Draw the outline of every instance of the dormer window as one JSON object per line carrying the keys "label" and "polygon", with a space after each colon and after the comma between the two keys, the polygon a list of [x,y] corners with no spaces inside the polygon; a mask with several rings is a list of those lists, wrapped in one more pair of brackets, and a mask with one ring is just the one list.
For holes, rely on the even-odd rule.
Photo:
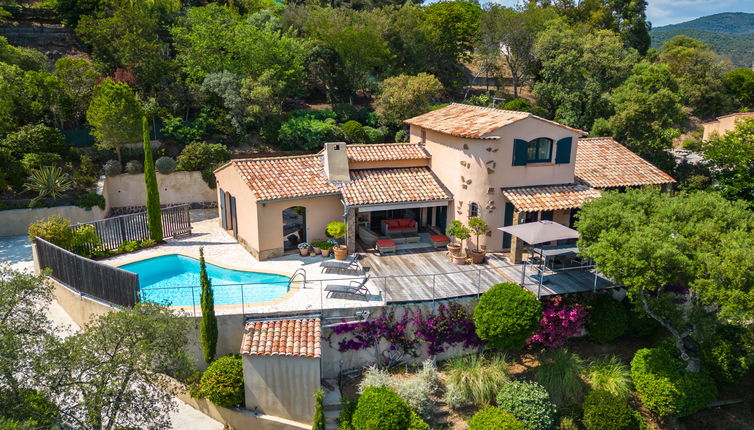
{"label": "dormer window", "polygon": [[528,142],[527,163],[543,163],[551,161],[552,157],[553,140],[551,139],[542,137],[534,139]]}

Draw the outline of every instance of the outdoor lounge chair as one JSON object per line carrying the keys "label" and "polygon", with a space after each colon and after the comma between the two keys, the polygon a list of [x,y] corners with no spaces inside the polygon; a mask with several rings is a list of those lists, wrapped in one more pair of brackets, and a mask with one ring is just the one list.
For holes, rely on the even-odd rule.
{"label": "outdoor lounge chair", "polygon": [[322,273],[329,269],[340,271],[354,270],[355,271],[363,271],[363,270],[358,262],[359,257],[358,254],[354,254],[350,259],[344,261],[332,260],[328,260],[321,263]]}
{"label": "outdoor lounge chair", "polygon": [[370,293],[366,285],[370,276],[366,276],[361,280],[356,280],[350,281],[348,285],[330,284],[326,286],[324,290],[327,291],[327,297],[337,293],[356,296],[361,296],[366,301],[368,301]]}

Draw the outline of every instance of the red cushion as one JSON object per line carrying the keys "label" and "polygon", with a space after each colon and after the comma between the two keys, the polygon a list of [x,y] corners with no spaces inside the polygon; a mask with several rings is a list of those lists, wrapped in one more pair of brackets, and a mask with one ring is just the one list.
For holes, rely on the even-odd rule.
{"label": "red cushion", "polygon": [[389,239],[379,239],[381,240],[377,240],[376,244],[381,247],[390,247],[395,246],[395,242],[393,240]]}
{"label": "red cushion", "polygon": [[398,226],[399,225],[398,220],[386,220],[385,222],[388,227],[389,228],[393,228]]}
{"label": "red cushion", "polygon": [[449,239],[447,236],[443,235],[434,235],[430,236],[431,240],[435,242],[449,241]]}
{"label": "red cushion", "polygon": [[398,225],[402,227],[412,227],[413,225],[413,220],[411,219],[400,219],[396,221],[398,221]]}

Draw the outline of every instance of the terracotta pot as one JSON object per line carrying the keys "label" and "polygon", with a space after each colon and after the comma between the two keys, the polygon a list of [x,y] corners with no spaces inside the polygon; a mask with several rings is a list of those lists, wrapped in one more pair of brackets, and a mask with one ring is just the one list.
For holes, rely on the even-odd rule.
{"label": "terracotta pot", "polygon": [[337,260],[343,261],[347,258],[348,254],[347,246],[345,245],[337,245],[337,246],[333,248],[334,258]]}
{"label": "terracotta pot", "polygon": [[321,254],[322,250],[320,248],[316,247],[312,247],[315,254]]}
{"label": "terracotta pot", "polygon": [[326,257],[325,258],[329,257],[331,250],[329,249],[322,249],[321,252],[322,257]]}
{"label": "terracotta pot", "polygon": [[456,256],[460,254],[461,250],[461,246],[456,244],[449,243],[447,246],[448,251],[449,251],[452,256]]}
{"label": "terracotta pot", "polygon": [[307,248],[300,248],[299,251],[301,256],[308,256],[309,252]]}
{"label": "terracotta pot", "polygon": [[481,250],[472,250],[471,253],[472,264],[482,264],[485,262],[486,252],[487,251]]}
{"label": "terracotta pot", "polygon": [[466,255],[460,254],[462,255],[454,255],[452,256],[452,260],[453,264],[458,265],[465,265],[466,263]]}

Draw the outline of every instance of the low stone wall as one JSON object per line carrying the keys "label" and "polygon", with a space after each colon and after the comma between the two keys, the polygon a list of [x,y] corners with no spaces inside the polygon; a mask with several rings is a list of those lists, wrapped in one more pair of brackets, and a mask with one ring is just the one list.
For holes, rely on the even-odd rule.
{"label": "low stone wall", "polygon": [[95,207],[88,209],[82,208],[75,206],[56,206],[58,207],[26,209],[13,209],[0,211],[0,237],[7,236],[27,235],[29,225],[36,221],[56,214],[71,220],[71,224],[75,224],[85,222],[95,221],[105,218],[106,211]]}
{"label": "low stone wall", "polygon": [[[161,205],[167,206],[179,204],[198,204],[202,205],[216,203],[217,198],[215,190],[211,189],[203,179],[199,171],[177,171],[166,175],[160,173],[156,173]],[[131,208],[127,210],[137,211],[145,206],[146,190],[143,174],[121,174],[116,176],[106,177],[103,193],[112,211],[123,211],[118,208]]]}

